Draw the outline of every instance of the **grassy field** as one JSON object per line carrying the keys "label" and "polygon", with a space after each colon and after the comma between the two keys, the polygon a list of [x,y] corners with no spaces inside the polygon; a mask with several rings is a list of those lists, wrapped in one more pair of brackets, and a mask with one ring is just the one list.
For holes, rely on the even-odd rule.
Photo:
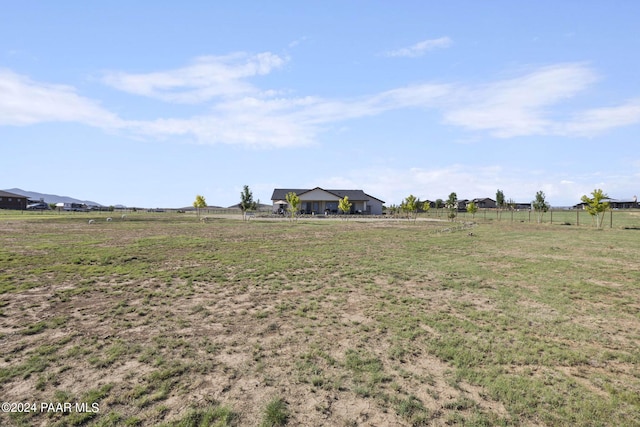
{"label": "grassy field", "polygon": [[[106,214],[1,213],[0,218],[0,393],[2,402],[36,402],[36,412],[0,414],[0,425],[187,426],[213,425],[262,426],[419,426],[423,425],[640,426],[640,229],[639,212],[614,212],[614,227],[594,231],[586,214],[575,227],[576,212],[554,213],[553,223],[529,223],[526,218],[476,214],[473,225],[431,220],[301,220],[296,223],[278,220],[215,218],[203,223],[190,214],[134,213],[105,222]],[[46,411],[40,402],[96,404],[95,410]]]}

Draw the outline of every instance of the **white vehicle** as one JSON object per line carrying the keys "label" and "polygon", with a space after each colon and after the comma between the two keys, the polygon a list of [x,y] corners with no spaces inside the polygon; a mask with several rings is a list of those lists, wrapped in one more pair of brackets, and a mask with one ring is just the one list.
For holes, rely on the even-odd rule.
{"label": "white vehicle", "polygon": [[75,211],[84,212],[88,211],[88,209],[86,205],[81,203],[73,203],[66,202],[62,203],[57,203],[56,206],[59,209],[66,211]]}

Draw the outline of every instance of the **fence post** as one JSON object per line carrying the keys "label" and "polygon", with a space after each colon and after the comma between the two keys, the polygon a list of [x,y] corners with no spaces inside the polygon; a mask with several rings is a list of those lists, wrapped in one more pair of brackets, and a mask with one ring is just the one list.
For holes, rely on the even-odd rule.
{"label": "fence post", "polygon": [[550,213],[550,223],[553,224],[553,211],[551,208]]}
{"label": "fence post", "polygon": [[613,224],[613,211],[611,208],[610,213],[610,228],[612,228]]}
{"label": "fence post", "polygon": [[579,211],[580,213],[579,209],[576,209],[577,219],[577,226],[579,226]]}

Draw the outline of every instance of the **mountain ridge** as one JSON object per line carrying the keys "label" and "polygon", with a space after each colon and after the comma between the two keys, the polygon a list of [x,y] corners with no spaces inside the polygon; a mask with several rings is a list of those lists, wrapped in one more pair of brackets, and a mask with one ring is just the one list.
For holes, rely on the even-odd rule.
{"label": "mountain ridge", "polygon": [[68,196],[62,196],[51,194],[42,193],[31,191],[23,190],[19,188],[13,188],[2,190],[12,193],[27,197],[31,200],[39,200],[43,199],[47,203],[82,203],[87,205],[98,206],[104,206],[101,204],[93,201],[87,200],[82,200],[78,199]]}

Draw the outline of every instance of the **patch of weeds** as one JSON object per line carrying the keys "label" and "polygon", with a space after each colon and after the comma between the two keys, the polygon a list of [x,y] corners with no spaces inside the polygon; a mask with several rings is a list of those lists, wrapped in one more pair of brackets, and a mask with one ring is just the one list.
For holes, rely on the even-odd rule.
{"label": "patch of weeds", "polygon": [[445,409],[449,409],[457,411],[462,411],[471,409],[477,406],[476,402],[466,397],[460,397],[453,401],[445,403],[444,406]]}
{"label": "patch of weeds", "polygon": [[279,398],[274,398],[269,402],[265,408],[264,413],[260,427],[273,427],[282,426],[286,425],[290,416],[287,404],[283,399]]}
{"label": "patch of weeds", "polygon": [[125,419],[123,425],[129,427],[129,426],[133,427],[142,425],[143,423],[142,419],[139,418],[135,416],[132,416]]}
{"label": "patch of weeds", "polygon": [[380,372],[383,368],[382,362],[377,357],[368,355],[363,352],[349,349],[347,350],[344,365],[349,369],[358,374],[366,373],[373,374]]}
{"label": "patch of weeds", "polygon": [[96,367],[101,368],[107,367],[111,365],[117,361],[123,356],[127,354],[137,352],[137,346],[132,347],[123,341],[118,340],[108,347],[104,353],[106,357],[91,356],[88,360],[90,364]]}
{"label": "patch of weeds", "polygon": [[43,321],[42,321],[35,323],[28,326],[23,332],[24,335],[34,335],[43,332],[47,327],[47,323]]}
{"label": "patch of weeds", "polygon": [[204,318],[205,317],[206,317],[212,314],[211,313],[203,304],[199,304],[195,306],[190,310],[190,314],[202,314]]}
{"label": "patch of weeds", "polygon": [[94,425],[96,427],[118,427],[124,424],[123,416],[119,412],[113,411],[105,415],[100,417]]}
{"label": "patch of weeds", "polygon": [[46,389],[47,384],[51,383],[51,385],[55,386],[59,385],[59,381],[58,377],[56,373],[49,372],[49,373],[39,375],[35,385],[36,390],[43,391]]}
{"label": "patch of weeds", "polygon": [[162,427],[221,427],[233,425],[233,422],[236,417],[234,413],[229,407],[225,406],[212,405],[205,408],[192,408],[182,419],[168,423],[159,425]]}
{"label": "patch of weeds", "polygon": [[407,354],[407,352],[405,348],[399,345],[395,345],[390,348],[388,352],[389,356],[392,360],[397,360],[403,362],[405,357]]}
{"label": "patch of weeds", "polygon": [[411,422],[411,426],[417,426],[426,425],[430,418],[430,412],[417,397],[413,396],[407,396],[409,397],[398,399],[395,405],[396,413],[403,418]]}
{"label": "patch of weeds", "polygon": [[49,359],[45,357],[37,355],[34,355],[22,364],[14,367],[0,369],[0,383],[14,378],[20,376],[24,379],[29,378],[34,373],[39,373],[45,371],[49,365]]}

